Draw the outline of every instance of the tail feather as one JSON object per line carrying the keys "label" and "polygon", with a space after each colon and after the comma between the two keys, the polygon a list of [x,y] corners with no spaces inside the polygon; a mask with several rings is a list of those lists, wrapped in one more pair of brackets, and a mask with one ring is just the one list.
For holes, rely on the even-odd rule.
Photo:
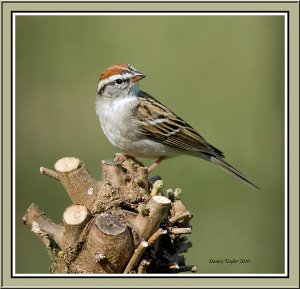
{"label": "tail feather", "polygon": [[241,181],[253,188],[260,191],[260,189],[246,178],[243,174],[230,165],[222,159],[214,156],[211,156],[210,155],[209,160],[228,173],[232,175]]}

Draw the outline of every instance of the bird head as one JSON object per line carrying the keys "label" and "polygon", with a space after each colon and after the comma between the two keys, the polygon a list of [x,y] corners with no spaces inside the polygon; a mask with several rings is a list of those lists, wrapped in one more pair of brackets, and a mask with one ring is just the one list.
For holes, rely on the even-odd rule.
{"label": "bird head", "polygon": [[97,95],[100,96],[104,94],[108,96],[118,97],[126,93],[128,94],[130,89],[135,86],[138,86],[138,82],[146,76],[128,64],[116,64],[104,70],[99,79],[97,90]]}

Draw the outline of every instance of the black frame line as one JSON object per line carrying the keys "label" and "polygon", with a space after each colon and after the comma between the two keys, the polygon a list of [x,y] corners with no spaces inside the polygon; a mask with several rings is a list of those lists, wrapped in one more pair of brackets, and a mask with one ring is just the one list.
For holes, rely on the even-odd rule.
{"label": "black frame line", "polygon": [[[4,70],[3,65],[3,6],[1,2],[1,65],[1,115],[1,204],[3,208],[3,195],[4,191],[3,179],[3,167],[4,169],[3,162],[3,143],[4,145],[3,138],[3,127],[4,129],[3,122],[3,102],[4,104],[3,97],[4,93],[3,92],[3,74]],[[3,209],[1,211],[1,256],[3,256],[3,240],[4,242],[3,233],[3,219],[4,214],[3,213]],[[3,283],[3,262],[4,264],[3,257],[1,259],[1,273],[2,273],[0,277],[1,287]]]}
{"label": "black frame line", "polygon": [[[13,252],[13,247],[11,247],[11,278],[35,278],[39,279],[50,278],[63,278],[67,279],[72,278],[174,278],[211,278],[249,278],[253,279],[270,278],[289,278],[289,256],[290,252],[289,243],[289,171],[289,159],[290,155],[289,150],[289,138],[290,134],[289,121],[289,87],[290,83],[289,72],[289,63],[290,59],[289,50],[290,33],[289,26],[289,11],[272,10],[264,11],[189,11],[117,11],[109,10],[111,11],[11,11],[11,16],[10,20],[11,28],[11,57],[10,61],[11,69],[11,99],[10,103],[11,107],[11,139],[11,190],[11,221],[12,223],[14,210],[13,206],[15,198],[13,190],[14,155],[12,147],[15,137],[13,133],[14,121],[15,116],[13,109],[14,105],[13,92],[14,88],[13,77],[15,73],[14,61],[13,36],[15,27],[13,27],[13,18],[15,13],[55,13],[59,14],[74,13],[72,14],[81,13],[131,13],[135,14],[142,13],[154,13],[158,14],[165,13],[174,13],[178,14],[187,13],[214,13],[218,14],[225,13],[242,13],[246,14],[251,13],[255,13],[259,14],[266,13],[280,13],[285,14],[286,20],[286,27],[285,31],[287,34],[285,38],[286,44],[286,61],[285,66],[286,70],[285,81],[287,97],[286,107],[286,126],[283,127],[287,137],[286,144],[287,159],[284,161],[287,165],[287,177],[285,180],[285,188],[287,188],[286,209],[285,215],[286,217],[286,223],[285,223],[287,234],[286,239],[287,253],[285,257],[287,261],[287,271],[285,276],[251,276],[251,273],[247,276],[242,275],[228,276],[225,274],[221,276],[215,276],[213,273],[212,276],[201,276],[201,274],[182,275],[168,274],[168,276],[163,276],[147,274],[147,276],[139,275],[125,275],[117,276],[108,274],[104,275],[90,276],[81,275],[60,276],[47,274],[47,276],[27,276],[19,276],[13,274],[13,265],[15,252]],[[3,102],[4,91],[3,88],[3,75],[4,69],[2,64],[1,92],[2,96],[1,101],[2,108],[1,115],[1,139],[2,145],[1,156],[3,160]],[[1,31],[2,49],[1,59],[3,64],[3,36],[4,32],[3,27],[3,3],[24,3],[19,1],[3,1],[1,4],[2,27]],[[2,241],[1,252],[3,256],[3,209],[1,213],[2,221],[1,219]],[[96,3],[92,1],[78,2],[56,1],[55,3]],[[1,177],[1,187],[2,193],[4,188],[3,183],[3,161],[0,166],[2,170]],[[226,3],[222,1],[201,1],[198,3]],[[160,1],[156,2],[148,1],[142,3],[171,3],[167,1]],[[275,3],[295,3],[299,1],[283,1]],[[13,229],[15,229],[15,224],[13,224],[10,237],[13,241]],[[138,3],[133,1],[120,2],[109,2],[110,3]],[[260,1],[248,1],[242,3],[263,3]],[[49,1],[41,2],[28,2],[27,3],[54,3]],[[3,274],[1,275],[1,286],[3,283]],[[184,3],[197,3],[193,1],[188,1]],[[1,263],[3,272],[3,257]],[[106,0],[100,3],[109,3]],[[238,3],[234,1],[228,1],[231,3]],[[3,193],[1,199],[3,205]],[[264,3],[270,3],[268,0]],[[167,288],[175,288],[173,287],[164,287]]]}
{"label": "black frame line", "polygon": [[[121,4],[126,3],[137,4],[141,4],[145,3],[147,4],[151,3],[155,4],[164,3],[180,3],[184,4],[189,3],[193,4],[194,3],[204,3],[215,4],[213,3],[220,4],[225,3],[234,4],[238,3],[241,4],[245,3],[248,4],[252,3],[257,4],[269,4],[274,3],[278,4],[283,3],[281,4],[292,3],[299,3],[299,1],[293,0],[295,1],[290,0],[285,1],[281,0],[275,1],[277,0],[263,1],[256,0],[250,1],[237,0],[235,1],[219,1],[215,0],[207,1],[201,1],[197,0],[193,1],[189,0],[189,1],[176,0],[168,1],[157,0],[157,1],[153,0],[151,1],[147,0],[139,2],[137,1],[117,1],[119,0],[113,1],[115,0],[107,1],[102,1],[100,2],[96,0],[94,1],[64,1],[55,0],[51,1],[26,1],[26,3],[31,3],[35,4],[37,3],[42,4],[40,3],[45,3],[49,4],[54,3],[54,4],[59,3],[71,4],[78,3],[87,4],[85,3],[92,4],[98,3]],[[1,3],[25,3],[22,1],[15,1],[11,0],[13,1],[4,1]]]}

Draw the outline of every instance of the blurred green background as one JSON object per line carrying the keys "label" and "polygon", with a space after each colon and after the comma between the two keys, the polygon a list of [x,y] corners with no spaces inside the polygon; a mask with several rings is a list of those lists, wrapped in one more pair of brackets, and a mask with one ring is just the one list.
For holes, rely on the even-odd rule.
{"label": "blurred green background", "polygon": [[[97,82],[101,72],[110,65],[118,63],[128,63],[148,75],[140,84],[141,88],[164,103],[195,128],[210,142],[225,153],[227,161],[243,172],[246,176],[261,188],[261,192],[255,191],[209,163],[195,157],[181,156],[164,162],[151,174],[163,176],[166,188],[182,187],[182,198],[193,214],[193,232],[188,237],[194,245],[186,255],[187,264],[197,264],[199,273],[284,273],[284,18],[279,16],[16,16],[16,273],[48,273],[50,261],[44,246],[22,223],[22,217],[31,202],[36,202],[55,222],[60,222],[64,208],[71,202],[59,183],[39,173],[40,166],[51,167],[62,156],[76,156],[83,160],[90,171],[96,178],[100,178],[100,160],[113,158],[116,151],[107,141],[100,128],[94,106]],[[221,265],[209,263],[209,259],[225,259],[242,258],[250,259],[250,264]],[[150,164],[150,160],[143,160],[146,166]]]}

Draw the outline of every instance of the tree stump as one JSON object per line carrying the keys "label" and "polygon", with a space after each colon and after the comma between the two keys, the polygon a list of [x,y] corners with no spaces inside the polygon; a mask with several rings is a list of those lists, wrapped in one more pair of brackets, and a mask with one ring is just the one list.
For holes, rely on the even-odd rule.
{"label": "tree stump", "polygon": [[57,161],[54,166],[54,170],[41,167],[41,173],[60,182],[73,203],[64,210],[62,218],[62,224],[55,224],[39,207],[32,203],[23,217],[23,221],[44,244],[49,252],[52,260],[50,273],[97,273],[101,274],[116,273],[132,274],[196,272],[196,266],[187,266],[183,254],[193,245],[182,234],[191,234],[191,226],[189,225],[192,215],[180,199],[180,189],[173,190],[169,189],[165,195],[163,191],[163,182],[159,179],[155,181],[148,180],[147,169],[140,162],[130,157],[120,162],[121,157],[114,161],[102,161],[102,181],[95,180],[90,174],[82,161],[74,157],[66,157]]}

